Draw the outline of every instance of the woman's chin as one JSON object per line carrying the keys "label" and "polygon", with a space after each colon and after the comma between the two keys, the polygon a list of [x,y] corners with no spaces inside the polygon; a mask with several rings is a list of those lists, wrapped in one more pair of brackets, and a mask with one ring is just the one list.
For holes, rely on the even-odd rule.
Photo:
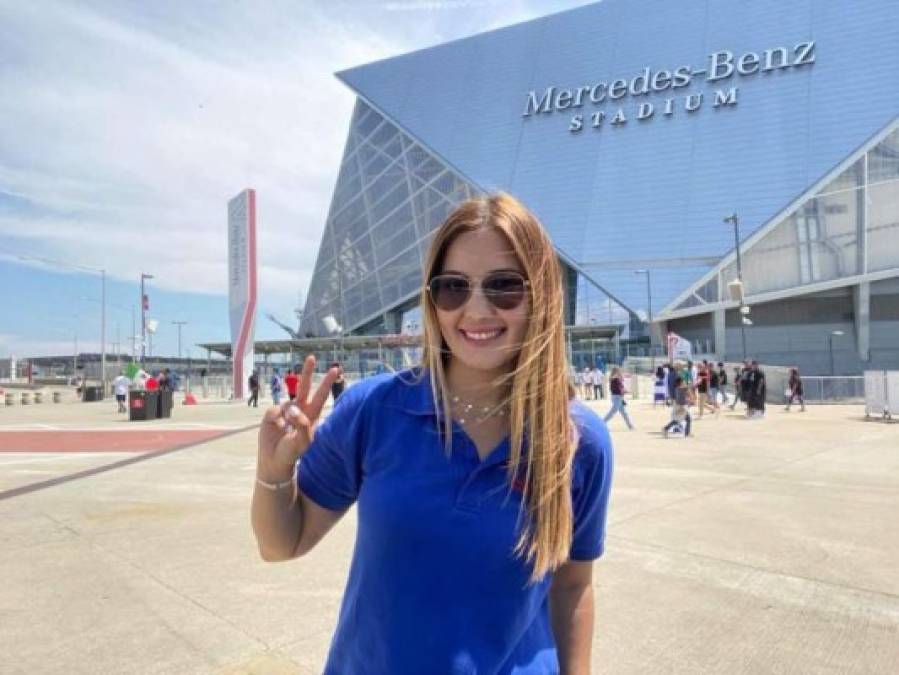
{"label": "woman's chin", "polygon": [[453,353],[453,359],[469,370],[487,373],[493,373],[497,371],[506,370],[511,366],[511,360],[506,352],[492,351],[494,350],[472,353],[468,350],[462,350]]}

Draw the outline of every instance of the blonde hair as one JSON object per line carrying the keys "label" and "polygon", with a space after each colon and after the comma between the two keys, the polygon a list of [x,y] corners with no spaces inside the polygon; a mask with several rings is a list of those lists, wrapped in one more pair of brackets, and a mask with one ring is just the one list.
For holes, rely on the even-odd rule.
{"label": "blonde hair", "polygon": [[[538,220],[516,199],[504,192],[462,202],[434,234],[424,269],[424,287],[421,299],[424,329],[423,366],[429,371],[435,403],[443,412],[445,438],[449,451],[452,435],[452,422],[445,370],[450,354],[439,327],[436,310],[426,288],[431,277],[440,273],[448,248],[460,234],[486,228],[494,228],[509,241],[529,283],[530,310],[526,334],[510,372],[493,384],[510,385],[510,458],[507,475],[510,489],[524,467],[522,505],[527,509],[524,526],[514,552],[534,566],[530,581],[535,582],[568,560],[573,533],[571,490],[572,463],[577,440],[568,409],[570,395],[564,333],[562,272],[552,245]],[[525,437],[528,441],[527,454],[523,452]]]}

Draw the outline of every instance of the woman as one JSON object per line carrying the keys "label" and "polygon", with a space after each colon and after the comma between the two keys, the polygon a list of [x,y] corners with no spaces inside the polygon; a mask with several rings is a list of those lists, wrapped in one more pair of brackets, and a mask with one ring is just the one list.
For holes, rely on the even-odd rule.
{"label": "woman", "polygon": [[696,380],[696,388],[698,395],[698,416],[702,419],[705,408],[710,407],[709,402],[709,373],[705,362],[698,366]]}
{"label": "woman", "polygon": [[610,394],[612,406],[604,418],[604,422],[607,424],[616,413],[620,413],[629,428],[632,432],[635,428],[630,419],[626,409],[626,403],[624,396],[627,392],[625,388],[623,379],[619,367],[614,367],[611,371],[609,385]]}
{"label": "woman", "polygon": [[805,407],[803,395],[803,389],[802,380],[798,370],[796,367],[790,369],[788,384],[789,396],[785,410],[790,412],[790,408],[794,400],[798,398],[799,402],[801,406],[800,411],[805,412]]}
{"label": "woman", "polygon": [[370,378],[348,389],[311,441],[314,425],[337,373],[331,369],[310,398],[313,357],[304,363],[297,405],[270,409],[261,425],[252,520],[262,558],[283,561],[306,554],[334,525],[352,504],[358,501],[358,525],[350,575],[324,673],[588,673],[593,616],[592,561],[602,554],[612,463],[612,447],[604,424],[582,404],[569,401],[560,268],[551,243],[535,218],[511,197],[502,194],[461,203],[434,234],[425,268],[422,298],[425,349],[420,370]]}

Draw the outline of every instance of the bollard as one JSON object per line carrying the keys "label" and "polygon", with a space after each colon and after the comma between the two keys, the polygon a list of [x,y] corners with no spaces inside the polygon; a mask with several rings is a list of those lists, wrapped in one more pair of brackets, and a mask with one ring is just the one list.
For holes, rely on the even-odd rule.
{"label": "bollard", "polygon": [[52,399],[53,403],[60,403],[61,399],[61,392],[55,390],[52,394]]}
{"label": "bollard", "polygon": [[21,403],[22,405],[26,405],[30,404],[30,393],[28,392],[23,391],[22,393],[21,391]]}
{"label": "bollard", "polygon": [[34,395],[34,403],[37,404],[41,404],[42,402],[42,392],[35,392]]}

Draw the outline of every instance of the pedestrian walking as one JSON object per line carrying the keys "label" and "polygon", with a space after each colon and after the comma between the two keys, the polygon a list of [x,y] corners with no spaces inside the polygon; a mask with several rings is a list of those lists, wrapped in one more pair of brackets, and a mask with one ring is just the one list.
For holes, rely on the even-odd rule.
{"label": "pedestrian walking", "polygon": [[760,418],[764,416],[765,410],[766,386],[766,378],[757,361],[753,360],[750,364],[748,376],[744,378],[747,384],[744,390],[747,406],[747,417],[754,418]]}
{"label": "pedestrian walking", "polygon": [[709,407],[709,374],[707,368],[707,363],[705,361],[697,367],[696,385],[696,389],[698,396],[698,417],[702,418],[706,407]]}
{"label": "pedestrian walking", "polygon": [[719,388],[723,405],[727,405],[728,403],[727,391],[728,379],[727,371],[723,362],[718,362],[717,366],[718,368]]}
{"label": "pedestrian walking", "polygon": [[341,365],[338,361],[335,361],[330,364],[330,369],[337,369],[338,374],[331,386],[331,391],[332,399],[335,404],[345,390],[345,381],[343,369]]}
{"label": "pedestrian walking", "polygon": [[604,392],[603,388],[604,378],[604,373],[600,368],[598,362],[595,362],[593,368],[591,375],[591,381],[594,400],[604,399]]}
{"label": "pedestrian walking", "polygon": [[593,375],[589,366],[585,366],[582,373],[582,377],[583,395],[585,400],[593,400]]}
{"label": "pedestrian walking", "polygon": [[790,411],[791,406],[794,400],[798,399],[801,407],[799,412],[805,412],[805,406],[803,394],[803,386],[801,377],[797,367],[792,367],[789,372],[788,388],[789,396],[785,409],[786,411]]}
{"label": "pedestrian walking", "polygon": [[709,377],[709,399],[710,403],[714,408],[717,413],[720,409],[719,405],[720,383],[720,378],[719,371],[711,364],[707,364],[707,370]]}
{"label": "pedestrian walking", "polygon": [[695,397],[695,382],[693,362],[688,360],[685,365],[681,368],[678,374],[683,379],[686,386],[691,390],[691,394]]}
{"label": "pedestrian walking", "polygon": [[274,368],[272,374],[269,385],[274,406],[280,405],[283,383],[278,368]]}
{"label": "pedestrian walking", "polygon": [[112,383],[118,407],[117,413],[127,413],[128,411],[126,403],[131,382],[131,380],[126,376],[124,371],[121,371],[119,375],[114,379]]}
{"label": "pedestrian walking", "polygon": [[607,424],[615,414],[619,413],[622,417],[630,430],[634,430],[635,428],[626,410],[627,402],[624,397],[627,392],[625,388],[624,381],[619,367],[614,367],[611,372],[609,382],[610,395],[612,406],[605,416],[604,420]]}
{"label": "pedestrian walking", "polygon": [[258,373],[255,369],[248,378],[248,387],[250,394],[247,402],[247,406],[258,407],[258,399],[260,386]]}
{"label": "pedestrian walking", "polygon": [[669,363],[667,367],[666,381],[668,401],[669,405],[674,400],[676,391],[676,382],[678,375],[679,363]]}
{"label": "pedestrian walking", "polygon": [[336,629],[323,671],[327,673],[487,673],[588,671],[593,638],[594,604],[593,560],[602,555],[612,468],[612,450],[607,429],[589,407],[570,399],[565,352],[562,276],[555,249],[535,218],[510,197],[501,194],[462,202],[435,232],[427,257],[421,302],[425,341],[420,368],[365,379],[347,390],[323,424],[315,427],[338,371],[330,369],[317,388],[312,389],[313,356],[303,363],[297,402],[268,410],[259,431],[252,525],[262,558],[273,561],[305,556],[355,503],[357,537]]}
{"label": "pedestrian walking", "polygon": [[667,386],[665,369],[660,365],[656,370],[654,382],[653,401],[653,407],[655,408],[658,403],[666,404],[667,398]]}
{"label": "pedestrian walking", "polygon": [[689,407],[692,403],[692,394],[681,376],[677,376],[675,386],[675,395],[671,414],[671,418],[667,425],[663,428],[663,435],[667,438],[669,432],[679,430],[683,431],[685,438],[690,436],[692,420],[689,411]]}
{"label": "pedestrian walking", "polygon": [[288,394],[288,398],[291,402],[296,399],[297,394],[299,367],[295,366],[292,368],[288,368],[287,372],[284,378],[284,384]]}
{"label": "pedestrian walking", "polygon": [[747,399],[749,385],[748,381],[749,367],[749,361],[745,361],[742,367],[734,367],[734,399],[730,406],[730,410],[734,410],[737,403],[741,401],[745,404]]}
{"label": "pedestrian walking", "polygon": [[579,398],[584,399],[584,393],[583,389],[584,383],[584,376],[582,371],[573,368],[573,377],[574,395]]}

